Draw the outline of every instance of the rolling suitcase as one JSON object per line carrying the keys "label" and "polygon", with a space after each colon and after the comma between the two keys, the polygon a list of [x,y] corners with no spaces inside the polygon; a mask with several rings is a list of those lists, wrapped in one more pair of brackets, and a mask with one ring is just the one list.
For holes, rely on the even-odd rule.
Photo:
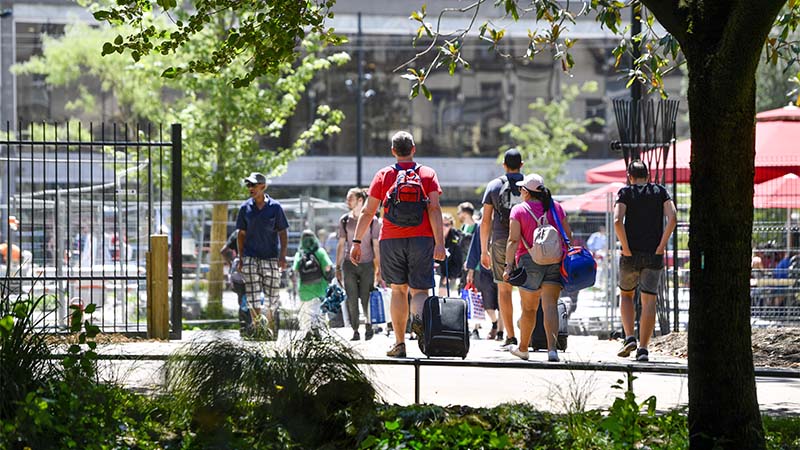
{"label": "rolling suitcase", "polygon": [[[568,329],[568,320],[569,312],[566,304],[561,298],[557,302],[559,321],[556,349],[565,351],[567,347]],[[547,350],[547,341],[544,326],[543,309],[540,301],[536,319],[536,324],[532,332],[530,340],[529,347],[536,351],[540,349]]]}
{"label": "rolling suitcase", "polygon": [[449,297],[449,282],[448,284],[448,297],[442,297],[432,295],[425,300],[422,317],[424,329],[420,347],[423,353],[429,357],[466,357],[470,346],[470,335],[467,320],[467,306],[463,298]]}

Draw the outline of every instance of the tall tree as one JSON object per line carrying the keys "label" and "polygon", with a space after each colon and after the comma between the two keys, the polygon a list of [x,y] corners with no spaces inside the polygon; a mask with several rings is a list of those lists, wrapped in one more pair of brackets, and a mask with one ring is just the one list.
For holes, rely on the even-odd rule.
{"label": "tall tree", "polygon": [[324,105],[317,107],[315,120],[287,146],[276,145],[287,121],[293,114],[307,84],[317,72],[348,60],[347,54],[339,53],[324,58],[316,56],[322,44],[310,39],[303,42],[304,55],[296,64],[282,63],[277,72],[257,78],[257,83],[236,89],[232,82],[248,73],[249,67],[238,61],[227,66],[217,74],[194,74],[173,78],[160,76],[167,64],[204,57],[214,49],[212,45],[235,18],[218,16],[213,25],[185,45],[180,57],[157,55],[134,62],[127,55],[115,54],[102,57],[97,49],[114,36],[130,30],[91,27],[85,24],[69,25],[63,38],[45,38],[43,54],[15,68],[16,73],[35,73],[45,75],[47,83],[56,86],[74,86],[80,94],[70,105],[75,109],[90,112],[96,110],[96,100],[84,83],[99,78],[104,92],[116,98],[119,105],[119,120],[130,122],[141,120],[159,123],[181,122],[184,131],[183,164],[185,198],[213,202],[210,246],[209,297],[209,315],[221,315],[223,264],[219,251],[226,240],[227,202],[244,197],[239,179],[250,171],[260,171],[272,177],[284,172],[289,162],[302,154],[309,145],[339,131],[343,114]]}

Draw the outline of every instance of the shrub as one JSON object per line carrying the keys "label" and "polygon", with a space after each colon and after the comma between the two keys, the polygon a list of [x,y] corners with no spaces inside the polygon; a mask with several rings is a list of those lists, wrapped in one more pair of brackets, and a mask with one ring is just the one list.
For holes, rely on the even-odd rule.
{"label": "shrub", "polygon": [[307,448],[350,448],[371,422],[374,412],[375,392],[367,377],[354,361],[358,356],[351,348],[333,336],[309,337],[302,339],[292,339],[285,345],[272,349],[264,344],[218,341],[191,345],[167,362],[167,393],[174,402],[174,419],[187,421],[186,426],[197,434],[197,439],[207,445],[232,439],[239,433],[250,436],[264,448],[267,442],[274,442],[276,449],[289,439]]}
{"label": "shrub", "polygon": [[14,415],[17,405],[25,399],[28,394],[45,385],[47,381],[57,377],[59,373],[58,365],[42,357],[50,353],[43,324],[46,316],[40,312],[39,306],[43,297],[35,298],[31,295],[25,296],[10,295],[5,286],[0,286],[0,420],[8,419]]}

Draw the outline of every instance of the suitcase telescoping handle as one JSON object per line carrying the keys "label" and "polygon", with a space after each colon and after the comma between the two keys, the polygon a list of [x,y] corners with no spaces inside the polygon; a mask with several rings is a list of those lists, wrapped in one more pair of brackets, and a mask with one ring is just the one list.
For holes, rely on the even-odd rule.
{"label": "suitcase telescoping handle", "polygon": [[446,284],[447,296],[449,299],[450,295],[449,274],[448,258],[446,253],[445,261],[444,259],[445,269]]}

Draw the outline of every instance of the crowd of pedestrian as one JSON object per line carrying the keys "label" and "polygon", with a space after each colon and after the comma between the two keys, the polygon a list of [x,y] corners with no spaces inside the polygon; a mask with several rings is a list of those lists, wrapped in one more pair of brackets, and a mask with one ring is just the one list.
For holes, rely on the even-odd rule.
{"label": "crowd of pedestrian", "polygon": [[[435,292],[441,297],[459,295],[464,289],[480,293],[482,307],[492,324],[485,339],[498,340],[513,355],[527,361],[540,306],[546,339],[547,361],[558,361],[559,313],[557,303],[561,296],[578,296],[564,291],[562,256],[568,251],[572,233],[567,216],[540,175],[521,172],[524,165],[521,153],[513,148],[503,153],[503,174],[487,182],[479,210],[470,202],[459,203],[455,217],[440,208],[441,189],[435,169],[416,162],[417,149],[412,134],[402,131],[393,135],[390,150],[396,162],[376,172],[368,188],[353,187],[344,199],[349,210],[340,217],[335,231],[317,238],[313,230],[304,230],[290,269],[300,297],[301,329],[315,335],[327,324],[320,307],[330,284],[343,287],[352,340],[365,339],[369,340],[376,334],[371,319],[371,292],[382,287],[390,298],[386,315],[395,339],[386,356],[406,357],[406,338],[423,337],[423,303]],[[619,356],[627,357],[634,352],[638,361],[649,361],[648,343],[654,329],[656,296],[667,242],[676,224],[675,207],[665,187],[649,182],[648,166],[637,160],[628,166],[628,184],[619,191],[614,209],[614,228],[620,244],[620,308],[625,337]],[[264,316],[274,338],[281,272],[287,269],[287,230],[289,226],[281,205],[266,194],[267,179],[259,172],[242,179],[250,194],[239,210],[235,231],[224,250],[239,256],[231,269],[241,274],[243,286],[242,306]],[[586,246],[597,261],[607,257],[608,243],[603,226],[586,241]],[[637,340],[634,327],[634,293],[641,293],[642,309]],[[520,320],[515,324],[511,290],[516,286],[520,294]],[[263,305],[253,301],[263,293]],[[471,337],[480,338],[476,325]]]}

